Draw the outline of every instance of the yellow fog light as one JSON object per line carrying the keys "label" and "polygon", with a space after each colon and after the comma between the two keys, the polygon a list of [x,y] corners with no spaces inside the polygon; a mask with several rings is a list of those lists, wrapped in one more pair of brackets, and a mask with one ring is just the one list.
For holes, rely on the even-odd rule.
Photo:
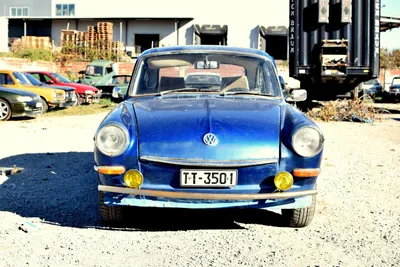
{"label": "yellow fog light", "polygon": [[274,183],[277,188],[282,191],[285,191],[291,188],[293,184],[293,178],[291,174],[287,172],[281,172],[277,174],[274,179]]}
{"label": "yellow fog light", "polygon": [[130,170],[124,174],[124,182],[128,187],[136,189],[137,188],[143,183],[143,177],[141,173],[139,171],[135,170]]}

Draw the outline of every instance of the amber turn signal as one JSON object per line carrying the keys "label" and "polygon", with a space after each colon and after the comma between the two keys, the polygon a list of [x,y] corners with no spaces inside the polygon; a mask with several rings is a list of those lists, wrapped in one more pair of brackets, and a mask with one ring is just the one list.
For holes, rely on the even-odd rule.
{"label": "amber turn signal", "polygon": [[99,167],[95,167],[95,170],[102,174],[109,175],[120,175],[126,172],[126,170],[124,166],[97,166]]}
{"label": "amber turn signal", "polygon": [[315,177],[319,175],[320,173],[320,169],[294,169],[293,172],[293,176],[298,177]]}

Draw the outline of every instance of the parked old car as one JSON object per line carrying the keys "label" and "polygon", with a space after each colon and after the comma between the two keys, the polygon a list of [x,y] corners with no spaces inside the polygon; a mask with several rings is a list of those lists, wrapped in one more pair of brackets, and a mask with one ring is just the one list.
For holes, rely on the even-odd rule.
{"label": "parked old car", "polygon": [[6,121],[11,118],[18,117],[35,117],[42,114],[42,102],[40,96],[34,93],[29,92],[24,90],[12,89],[0,86],[0,121]]}
{"label": "parked old car", "polygon": [[88,64],[84,72],[82,77],[81,82],[83,84],[91,85],[103,91],[104,91],[102,87],[109,85],[112,81],[114,75],[117,75],[117,71],[116,71],[114,62],[110,60],[94,60]]}
{"label": "parked old car", "polygon": [[390,100],[395,100],[395,101],[399,99],[400,97],[400,76],[399,76],[392,78],[392,82],[389,88],[389,92],[388,92]]}
{"label": "parked old car", "polygon": [[75,89],[76,97],[76,104],[78,105],[88,103],[98,103],[100,99],[101,95],[101,91],[96,88],[92,86],[75,83],[72,82],[62,75],[54,72],[40,71],[27,71],[33,76],[44,84],[51,85],[56,85],[72,87]]}
{"label": "parked old car", "polygon": [[371,80],[363,82],[361,85],[362,94],[365,94],[370,96],[373,98],[375,98],[377,96],[381,96],[382,94],[383,87],[378,78],[376,78]]}
{"label": "parked old car", "polygon": [[66,103],[65,98],[65,91],[63,90],[48,88],[43,88],[31,85],[25,76],[21,72],[8,70],[0,70],[0,85],[5,87],[19,89],[28,91],[37,94],[41,97],[43,105],[43,113],[47,112],[49,108],[61,107],[65,107]]}
{"label": "parked old car", "polygon": [[131,78],[131,75],[114,75],[113,78],[112,82],[110,85],[112,89],[112,97],[113,101],[118,102],[122,101],[127,92],[128,86],[130,82]]}
{"label": "parked old car", "polygon": [[[101,219],[105,225],[117,223],[124,219],[125,211],[124,206],[206,209],[243,207],[282,211],[282,220],[288,227],[303,227],[309,225],[313,218],[316,204],[317,183],[323,151],[324,137],[317,125],[303,113],[288,103],[294,101],[304,101],[307,95],[305,90],[294,90],[292,94],[284,98],[275,62],[268,54],[260,50],[220,46],[177,46],[150,49],[142,53],[137,60],[125,100],[115,107],[100,124],[94,135],[94,168],[97,172]],[[200,71],[208,73],[217,73],[223,77],[219,85],[187,87],[184,77],[188,72]]]}
{"label": "parked old car", "polygon": [[49,85],[44,84],[42,83],[37,79],[29,73],[23,73],[23,74],[27,79],[30,83],[31,85],[36,86],[48,88],[58,89],[63,90],[65,91],[66,99],[66,103],[65,107],[73,106],[76,105],[77,99],[74,88],[65,86]]}

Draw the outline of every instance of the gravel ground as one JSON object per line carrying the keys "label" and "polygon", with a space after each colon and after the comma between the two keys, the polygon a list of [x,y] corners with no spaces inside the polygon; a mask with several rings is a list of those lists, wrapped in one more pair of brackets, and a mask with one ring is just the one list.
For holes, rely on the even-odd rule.
{"label": "gravel ground", "polygon": [[[0,147],[0,168],[15,166],[25,168],[18,174],[0,178],[0,266],[400,266],[400,165],[400,116],[398,111],[387,120],[373,124],[349,123],[319,123],[326,137],[325,153],[319,183],[316,214],[310,227],[298,229],[282,228],[275,224],[280,215],[263,211],[247,210],[215,212],[177,211],[154,211],[142,212],[124,229],[105,229],[99,222],[95,173],[93,169],[93,133],[105,114],[75,117],[43,118],[27,121],[11,121],[0,124],[2,140]],[[158,217],[157,223],[147,218],[150,213]]]}

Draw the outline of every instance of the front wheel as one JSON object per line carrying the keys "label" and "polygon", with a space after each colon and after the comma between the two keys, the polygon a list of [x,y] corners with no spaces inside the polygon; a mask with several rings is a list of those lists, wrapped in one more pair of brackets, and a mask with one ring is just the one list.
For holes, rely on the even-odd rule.
{"label": "front wheel", "polygon": [[311,223],[315,213],[316,201],[316,195],[312,195],[312,202],[311,206],[305,208],[291,209],[282,209],[282,214],[284,225],[290,227],[294,227],[298,228],[307,226]]}
{"label": "front wheel", "polygon": [[104,204],[104,192],[99,192],[100,215],[102,223],[107,226],[113,226],[118,225],[122,223],[125,217],[124,207],[116,206],[108,206]]}
{"label": "front wheel", "polygon": [[42,108],[42,112],[43,114],[47,112],[49,108],[47,101],[42,97],[41,96]]}
{"label": "front wheel", "polygon": [[12,111],[10,106],[6,100],[0,99],[0,121],[6,121],[10,119],[12,114]]}

